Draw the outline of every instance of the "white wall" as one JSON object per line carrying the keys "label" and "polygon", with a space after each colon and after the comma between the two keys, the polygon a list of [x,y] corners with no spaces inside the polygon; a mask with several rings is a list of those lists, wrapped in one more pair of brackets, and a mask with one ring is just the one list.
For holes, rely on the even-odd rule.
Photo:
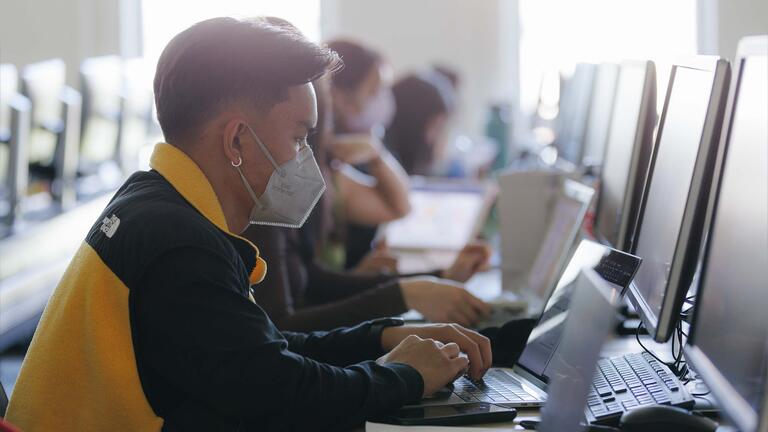
{"label": "white wall", "polygon": [[0,62],[13,63],[20,67],[29,63],[59,57],[66,61],[68,69],[68,83],[75,86],[78,81],[77,71],[80,62],[87,57],[120,53],[120,28],[119,0],[3,0],[0,4]]}
{"label": "white wall", "polygon": [[424,68],[435,62],[454,67],[461,75],[461,103],[463,110],[458,119],[458,126],[473,133],[481,132],[485,121],[485,110],[489,103],[499,101],[516,103],[517,73],[516,63],[517,26],[513,24],[517,19],[517,0],[485,0],[481,1],[455,0],[323,0],[323,38],[348,37],[358,39],[380,50],[391,62],[398,73]]}

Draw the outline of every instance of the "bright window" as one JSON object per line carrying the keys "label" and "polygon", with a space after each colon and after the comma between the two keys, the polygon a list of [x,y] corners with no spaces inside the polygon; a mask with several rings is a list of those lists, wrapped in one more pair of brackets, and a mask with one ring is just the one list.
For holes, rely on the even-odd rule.
{"label": "bright window", "polygon": [[543,76],[551,77],[559,71],[569,72],[577,62],[599,63],[604,62],[616,62],[627,59],[666,59],[678,55],[693,55],[697,53],[696,0],[527,0],[520,0],[520,86],[521,108],[528,113],[535,109]]}

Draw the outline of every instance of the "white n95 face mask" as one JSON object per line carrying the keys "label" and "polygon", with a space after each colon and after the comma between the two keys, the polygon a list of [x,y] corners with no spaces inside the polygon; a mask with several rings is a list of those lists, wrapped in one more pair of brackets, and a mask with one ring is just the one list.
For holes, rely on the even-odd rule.
{"label": "white n95 face mask", "polygon": [[249,224],[269,225],[300,229],[325,190],[326,185],[312,151],[308,145],[303,145],[295,158],[279,166],[275,161],[267,148],[260,140],[253,130],[247,126],[255,141],[274,168],[264,192],[259,198],[257,196],[241,171],[240,164],[234,166],[238,172],[248,193],[254,202],[249,218]]}

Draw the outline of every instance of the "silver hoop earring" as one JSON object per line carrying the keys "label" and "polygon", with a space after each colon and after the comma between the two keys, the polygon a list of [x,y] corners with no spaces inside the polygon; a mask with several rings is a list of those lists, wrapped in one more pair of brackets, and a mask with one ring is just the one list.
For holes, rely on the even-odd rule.
{"label": "silver hoop earring", "polygon": [[242,164],[242,158],[240,157],[238,157],[238,162],[236,163],[231,161],[231,165],[236,168],[240,167]]}

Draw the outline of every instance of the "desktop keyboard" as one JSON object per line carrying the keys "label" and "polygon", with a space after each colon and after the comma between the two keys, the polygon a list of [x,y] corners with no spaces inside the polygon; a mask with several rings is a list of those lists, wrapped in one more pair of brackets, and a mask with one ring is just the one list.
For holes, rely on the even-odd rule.
{"label": "desktop keyboard", "polygon": [[527,392],[516,379],[501,370],[495,369],[490,369],[486,374],[481,381],[476,382],[464,377],[459,378],[453,383],[454,387],[454,393],[466,402],[514,403],[520,406],[529,404],[534,405],[539,405],[540,398]]}
{"label": "desktop keyboard", "polygon": [[586,417],[590,423],[605,424],[615,424],[624,412],[646,405],[661,404],[688,407],[694,405],[694,399],[666,365],[660,363],[648,353],[643,352],[602,359],[598,362],[598,366],[585,410]]}

